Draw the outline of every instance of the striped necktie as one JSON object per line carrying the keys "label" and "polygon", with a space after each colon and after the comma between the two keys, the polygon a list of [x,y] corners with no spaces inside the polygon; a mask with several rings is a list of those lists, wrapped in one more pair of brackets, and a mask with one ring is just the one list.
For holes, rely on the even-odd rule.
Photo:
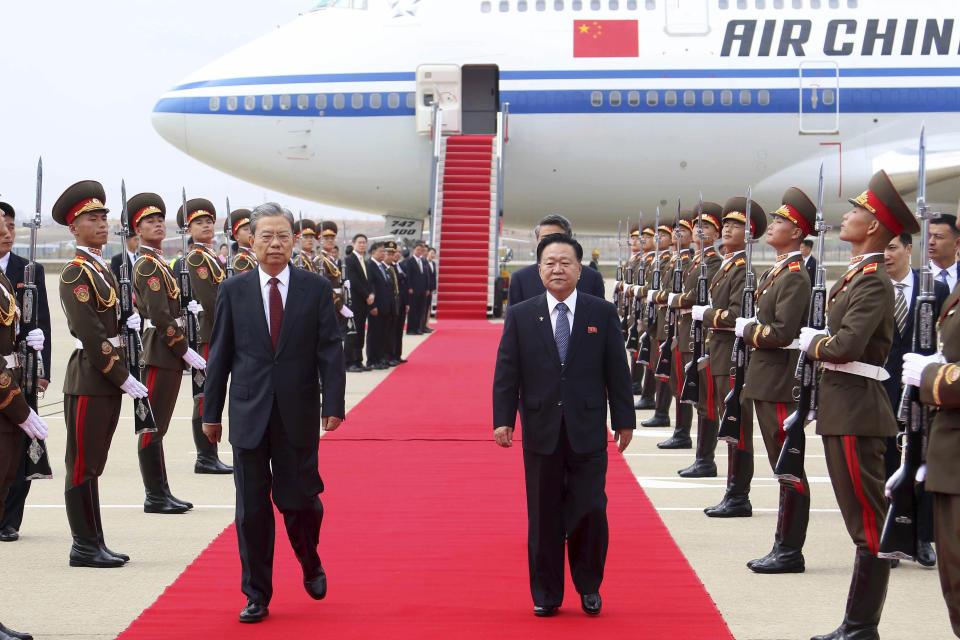
{"label": "striped necktie", "polygon": [[894,314],[894,318],[898,333],[902,336],[904,332],[908,310],[904,294],[905,283],[898,282],[893,284],[896,289]]}
{"label": "striped necktie", "polygon": [[567,354],[570,334],[570,327],[567,315],[568,307],[562,301],[556,305],[557,317],[555,332],[555,338],[561,363],[565,363]]}

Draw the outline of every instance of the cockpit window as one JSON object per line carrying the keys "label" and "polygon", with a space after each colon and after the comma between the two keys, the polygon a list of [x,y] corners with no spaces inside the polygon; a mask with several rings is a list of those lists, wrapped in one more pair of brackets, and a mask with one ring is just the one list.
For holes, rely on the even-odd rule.
{"label": "cockpit window", "polygon": [[312,8],[313,11],[322,9],[331,8],[362,9],[367,9],[367,0],[319,0]]}

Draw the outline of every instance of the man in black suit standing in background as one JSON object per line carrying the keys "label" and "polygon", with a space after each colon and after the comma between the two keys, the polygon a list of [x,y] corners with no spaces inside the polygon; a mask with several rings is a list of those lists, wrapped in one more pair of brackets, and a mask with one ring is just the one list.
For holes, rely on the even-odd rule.
{"label": "man in black suit standing in background", "polygon": [[[536,263],[519,269],[512,274],[508,295],[508,304],[513,305],[543,293],[545,289]],[[538,244],[548,235],[560,233],[572,238],[573,234],[570,223],[565,217],[555,214],[544,216],[535,228],[535,236]],[[602,276],[597,270],[584,270],[575,286],[580,291],[600,298],[604,298],[604,284]]]}
{"label": "man in black suit standing in background", "polygon": [[528,511],[528,561],[535,616],[553,616],[562,603],[565,541],[570,559],[571,574],[586,614],[597,615],[601,608],[600,585],[602,580],[609,535],[606,513],[605,479],[607,467],[607,401],[618,447],[621,452],[628,446],[636,425],[631,379],[615,305],[575,289],[582,270],[582,247],[565,233],[546,236],[537,247],[538,267],[545,292],[511,308],[507,315],[497,356],[493,393],[494,438],[501,447],[511,447],[517,409],[521,412],[523,453]]}
{"label": "man in black suit standing in background", "polygon": [[222,282],[218,294],[204,393],[203,431],[212,442],[219,442],[222,432],[221,417],[230,377],[230,441],[233,446],[236,493],[236,525],[241,563],[241,589],[249,600],[240,615],[240,622],[259,622],[267,616],[271,598],[275,527],[272,500],[281,513],[292,548],[302,568],[305,591],[317,601],[326,595],[327,581],[317,551],[323,508],[318,496],[324,489],[318,470],[319,430],[334,431],[344,418],[345,382],[343,351],[331,284],[323,277],[292,266],[294,223],[292,213],[272,202],[253,209],[250,225],[259,267]]}
{"label": "man in black suit standing in background", "polygon": [[[131,229],[130,233],[133,234],[126,238],[125,242],[126,246],[125,249],[130,259],[130,265],[135,264],[139,254],[140,239]],[[120,277],[120,268],[123,258],[123,250],[111,257],[111,270],[119,282]]]}
{"label": "man in black suit standing in background", "polygon": [[429,326],[429,320],[432,312],[433,294],[437,289],[436,250],[434,247],[429,247],[425,258],[429,270],[427,304],[424,313],[424,321],[423,325],[425,334],[434,332]]}
{"label": "man in black suit standing in background", "polygon": [[806,238],[801,245],[801,253],[804,265],[810,278],[811,285],[815,285],[816,274],[818,263],[817,259],[812,255],[813,243],[812,239]]}
{"label": "man in black suit standing in background", "polygon": [[352,249],[343,260],[346,279],[350,282],[351,295],[357,331],[356,335],[347,337],[345,354],[347,367],[347,371],[354,372],[366,371],[370,369],[363,366],[363,349],[365,340],[367,319],[369,306],[373,304],[374,298],[372,287],[366,265],[367,237],[363,234],[356,234],[353,238]]}
{"label": "man in black suit standing in background", "polygon": [[[889,397],[895,416],[898,412],[902,391],[901,377],[904,353],[912,351],[915,303],[920,289],[919,272],[911,268],[912,236],[904,232],[891,240],[884,252],[885,267],[894,287],[894,328],[892,345],[885,367],[890,377],[882,383]],[[923,491],[923,482],[917,486],[919,500],[917,561],[923,566],[932,567],[936,562],[936,554],[931,544],[933,540],[933,497]],[[901,465],[901,453],[898,448],[896,436],[887,439],[887,447],[884,457],[886,478],[890,477]],[[946,285],[934,279],[935,317],[939,317],[940,308],[950,292]]]}
{"label": "man in black suit standing in background", "polygon": [[393,307],[392,277],[388,274],[386,265],[384,261],[384,242],[375,242],[370,248],[370,257],[365,263],[372,294],[374,299],[370,305],[368,319],[369,325],[366,340],[366,367],[370,369],[386,369],[390,366],[384,363],[387,340],[387,331]]}
{"label": "man in black suit standing in background", "polygon": [[[26,441],[24,451],[16,477],[10,487],[4,506],[3,515],[0,519],[0,541],[11,542],[18,540],[24,513],[25,502],[31,486],[31,481],[25,479],[27,452],[26,447],[32,442],[28,437]],[[28,260],[12,252],[16,229],[15,212],[12,206],[4,202],[0,202],[0,209],[3,213],[2,222],[10,233],[0,242],[0,268],[10,281],[16,292],[18,308],[22,308],[23,301],[22,297],[24,273]],[[42,392],[46,390],[51,376],[51,322],[43,267],[38,262],[35,266],[35,283],[37,287],[37,322],[44,335],[44,347],[42,353],[43,374],[38,381],[38,389]]]}
{"label": "man in black suit standing in background", "polygon": [[426,251],[426,244],[421,241],[416,244],[410,257],[403,261],[402,267],[407,276],[407,291],[410,308],[407,320],[407,327],[406,331],[408,335],[419,335],[423,333],[425,317],[425,308],[428,303],[428,292],[429,270],[424,255]]}

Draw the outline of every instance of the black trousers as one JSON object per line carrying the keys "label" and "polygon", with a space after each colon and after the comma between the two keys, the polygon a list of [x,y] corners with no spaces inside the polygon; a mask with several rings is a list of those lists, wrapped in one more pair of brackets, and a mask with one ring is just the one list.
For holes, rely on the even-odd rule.
{"label": "black trousers", "polygon": [[346,345],[345,358],[347,367],[353,364],[359,365],[363,365],[363,351],[365,340],[368,310],[365,299],[364,301],[355,301],[354,317],[357,330],[356,335],[346,337]]}
{"label": "black trousers", "polygon": [[268,605],[273,595],[272,576],[275,536],[274,503],[282,515],[289,540],[306,578],[313,578],[322,566],[316,551],[323,514],[322,504],[318,496],[324,489],[319,473],[317,445],[303,448],[295,447],[286,436],[278,408],[274,403],[267,429],[260,443],[253,449],[233,447],[236,494],[236,511],[235,518],[241,562],[241,590],[249,599]]}
{"label": "black trousers", "polygon": [[609,537],[606,509],[605,480],[608,459],[606,449],[584,454],[573,452],[564,425],[555,451],[547,456],[527,450],[523,452],[528,514],[528,558],[531,593],[535,606],[558,606],[562,603],[564,586],[564,550],[565,538],[572,579],[579,594],[597,593],[602,581]]}
{"label": "black trousers", "polygon": [[392,359],[399,360],[402,356],[402,344],[404,332],[404,326],[408,319],[408,315],[403,304],[400,313],[395,319],[393,338],[390,351],[386,354]]}
{"label": "black trousers", "polygon": [[400,327],[399,332],[402,336],[402,324],[399,324],[400,317],[396,314],[388,315],[384,318],[384,338],[383,347],[380,359],[384,361],[392,359],[396,348],[398,330],[398,326]]}
{"label": "black trousers", "polygon": [[32,440],[25,438],[15,478],[9,489],[0,520],[0,529],[10,527],[19,531],[23,519],[25,504],[32,482],[25,479],[27,455],[27,450]]}
{"label": "black trousers", "polygon": [[387,318],[382,314],[378,313],[378,315],[370,315],[368,319],[369,326],[366,337],[366,346],[367,366],[381,362],[384,357],[387,323]]}
{"label": "black trousers", "polygon": [[414,292],[410,297],[410,310],[407,319],[407,333],[418,332],[422,332],[424,325],[426,304],[427,304],[426,292],[414,290]]}

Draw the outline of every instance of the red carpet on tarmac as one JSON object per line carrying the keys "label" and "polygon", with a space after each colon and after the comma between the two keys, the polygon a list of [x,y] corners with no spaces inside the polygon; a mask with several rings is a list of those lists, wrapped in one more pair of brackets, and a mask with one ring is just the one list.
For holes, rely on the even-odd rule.
{"label": "red carpet on tarmac", "polygon": [[501,326],[481,321],[445,321],[410,357],[351,411],[341,428],[320,440],[320,470],[326,486],[319,552],[328,577],[329,593],[324,601],[313,602],[303,590],[301,573],[278,517],[273,599],[267,621],[247,626],[236,621],[245,600],[239,589],[239,563],[234,526],[229,526],[121,636],[122,640],[199,638],[211,639],[368,638],[561,638],[710,639],[733,638],[716,608],[612,443],[607,486],[611,538],[603,587],[603,611],[597,619],[585,616],[567,572],[566,598],[558,616],[546,620],[533,617],[527,576],[525,499],[519,433],[513,449],[500,449],[492,442],[491,383]]}

